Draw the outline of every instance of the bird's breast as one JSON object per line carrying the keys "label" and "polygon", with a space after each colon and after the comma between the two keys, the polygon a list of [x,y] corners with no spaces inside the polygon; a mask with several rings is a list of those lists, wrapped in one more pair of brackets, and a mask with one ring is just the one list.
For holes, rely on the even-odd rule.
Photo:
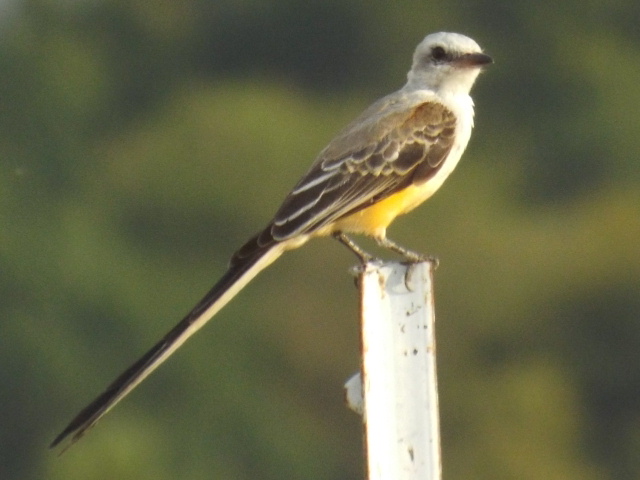
{"label": "bird's breast", "polygon": [[418,186],[412,185],[374,204],[338,220],[329,226],[329,231],[318,232],[322,234],[329,234],[337,231],[374,236],[383,236],[386,229],[396,217],[412,210],[432,195],[435,191],[430,181]]}

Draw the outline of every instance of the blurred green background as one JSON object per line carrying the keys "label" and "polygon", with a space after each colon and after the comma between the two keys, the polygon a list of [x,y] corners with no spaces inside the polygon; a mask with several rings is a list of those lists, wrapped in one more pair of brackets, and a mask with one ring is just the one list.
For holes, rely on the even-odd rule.
{"label": "blurred green background", "polygon": [[362,479],[362,423],[343,406],[342,385],[358,365],[357,293],[347,272],[355,258],[335,242],[321,239],[287,255],[260,276],[211,323],[61,458],[46,447],[72,416],[173,325],[217,280],[233,250],[268,221],[282,198],[332,136],[371,101],[403,85],[415,44],[432,31],[459,31],[476,39],[497,61],[479,79],[474,90],[477,127],[461,164],[442,190],[423,207],[392,225],[390,238],[440,258],[436,287],[444,472],[445,479],[640,479],[640,3],[636,0],[469,2],[350,0],[2,0],[0,8],[0,479]]}

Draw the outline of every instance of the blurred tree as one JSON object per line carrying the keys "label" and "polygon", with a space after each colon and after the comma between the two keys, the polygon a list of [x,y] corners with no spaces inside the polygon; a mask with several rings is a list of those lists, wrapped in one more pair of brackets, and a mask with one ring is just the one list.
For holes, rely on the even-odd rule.
{"label": "blurred tree", "polygon": [[640,254],[638,102],[640,67],[637,2],[454,2],[441,7],[421,1],[164,0],[12,0],[0,8],[0,313],[1,362],[0,473],[1,479],[208,478],[362,478],[360,424],[342,405],[340,384],[357,366],[356,299],[347,270],[352,258],[330,242],[316,242],[285,257],[261,277],[209,327],[102,422],[97,430],[59,459],[45,447],[68,418],[170,327],[215,280],[233,249],[266,222],[280,200],[332,135],[372,99],[402,85],[415,43],[432,30],[462,31],[477,39],[497,61],[476,88],[477,128],[464,161],[446,187],[422,209],[393,226],[393,238],[441,257],[436,281],[445,473],[446,478],[636,479],[640,474],[638,313]]}

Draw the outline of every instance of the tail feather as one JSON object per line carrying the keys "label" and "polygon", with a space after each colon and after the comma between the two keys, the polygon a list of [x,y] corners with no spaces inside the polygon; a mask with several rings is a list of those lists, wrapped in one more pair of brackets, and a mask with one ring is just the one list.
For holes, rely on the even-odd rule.
{"label": "tail feather", "polygon": [[[281,255],[284,250],[283,245],[272,241],[258,247],[249,254],[234,257],[226,273],[191,311],[150,350],[109,385],[106,390],[80,412],[52,442],[49,448],[54,448],[71,435],[71,440],[67,448],[77,441],[104,415],[154,370],[237,294],[249,281]],[[255,236],[247,245],[255,243]]]}

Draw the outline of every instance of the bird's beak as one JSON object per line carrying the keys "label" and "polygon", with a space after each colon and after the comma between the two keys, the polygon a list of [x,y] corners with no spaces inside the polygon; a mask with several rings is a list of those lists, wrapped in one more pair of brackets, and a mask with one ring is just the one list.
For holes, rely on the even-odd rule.
{"label": "bird's beak", "polygon": [[454,59],[452,63],[457,66],[464,68],[472,68],[485,66],[493,63],[493,59],[489,55],[482,53],[471,53],[462,55]]}

